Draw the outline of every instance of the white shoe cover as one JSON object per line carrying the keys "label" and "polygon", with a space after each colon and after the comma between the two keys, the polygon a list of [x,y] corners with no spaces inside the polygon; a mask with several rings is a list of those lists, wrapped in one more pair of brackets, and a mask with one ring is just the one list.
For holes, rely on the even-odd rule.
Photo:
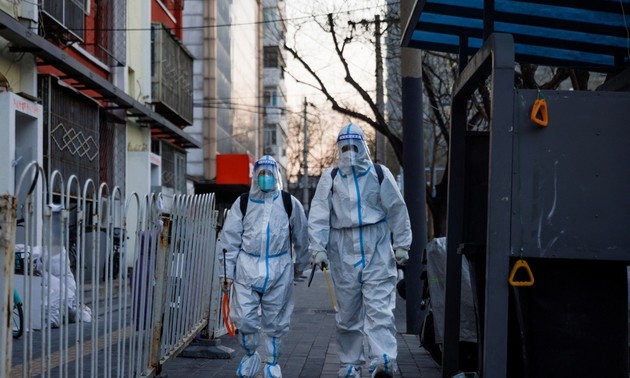
{"label": "white shoe cover", "polygon": [[277,364],[272,364],[274,365],[269,364],[265,364],[264,366],[263,373],[263,377],[266,378],[282,378],[282,374],[280,366]]}
{"label": "white shoe cover", "polygon": [[378,358],[371,361],[369,370],[372,378],[393,378],[395,373],[397,373],[398,369],[396,360],[392,360],[378,361]]}
{"label": "white shoe cover", "polygon": [[343,366],[339,369],[338,376],[340,378],[361,378],[361,372],[360,367],[358,368],[353,365],[346,365],[348,366]]}
{"label": "white shoe cover", "polygon": [[261,359],[259,354],[256,352],[253,354],[248,356],[248,355],[243,356],[240,364],[237,370],[237,377],[242,378],[254,378],[257,374],[261,367]]}
{"label": "white shoe cover", "polygon": [[378,366],[372,373],[371,377],[374,378],[393,378],[393,373],[391,370],[387,370],[382,366]]}

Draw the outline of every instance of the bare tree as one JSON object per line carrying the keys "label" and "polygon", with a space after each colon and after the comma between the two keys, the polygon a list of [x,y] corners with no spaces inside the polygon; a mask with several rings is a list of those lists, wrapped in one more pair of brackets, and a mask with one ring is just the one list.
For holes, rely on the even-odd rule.
{"label": "bare tree", "polygon": [[[349,44],[354,43],[373,44],[375,32],[370,31],[366,20],[346,21],[347,27],[337,27],[344,24],[331,14],[327,14],[326,23],[317,23],[328,34],[338,62],[343,69],[344,79],[356,92],[363,101],[363,107],[351,106],[344,102],[344,96],[336,94],[330,89],[332,83],[293,46],[285,44],[285,48],[293,58],[297,60],[309,74],[315,83],[293,76],[296,81],[315,88],[322,93],[331,105],[332,110],[344,115],[364,122],[383,134],[389,142],[401,167],[403,146],[400,114],[401,102],[400,70],[392,70],[388,72],[388,80],[393,80],[394,85],[388,84],[388,117],[377,108],[376,99],[371,96],[368,88],[372,83],[360,84],[357,73],[352,71],[351,54],[346,54]],[[427,202],[436,226],[436,234],[445,234],[446,214],[446,172],[447,166],[450,93],[456,70],[455,61],[451,55],[428,54],[422,63],[426,73],[423,79],[425,86],[425,95],[428,100],[425,109],[425,120],[429,121],[431,133],[427,137],[432,141],[424,144],[431,149],[425,152],[425,156],[431,156],[427,159],[435,169],[430,170],[432,178],[427,188]],[[391,28],[387,46],[387,60],[400,60],[399,46],[393,42],[398,40],[398,13],[390,13],[382,17],[387,28]]]}
{"label": "bare tree", "polygon": [[[331,127],[331,122],[325,117],[321,117],[318,111],[311,106],[307,115],[308,132],[309,136],[308,143],[308,164],[309,174],[315,176],[320,175],[323,170],[333,164],[336,155],[335,140],[336,135],[331,135],[328,131]],[[288,153],[288,164],[287,173],[289,182],[295,182],[299,180],[303,174],[304,162],[304,155],[303,151],[304,139],[304,122],[303,113],[294,112],[289,115],[289,133],[287,155]]]}
{"label": "bare tree", "polygon": [[[366,22],[348,20],[344,23],[340,19],[340,14],[328,13],[325,22],[320,23],[314,15],[313,20],[329,35],[331,45],[343,73],[343,79],[363,101],[361,106],[344,101],[348,94],[338,95],[331,89],[334,84],[327,76],[319,72],[316,66],[293,44],[285,43],[284,47],[289,53],[306,71],[312,81],[292,75],[296,81],[316,89],[324,95],[334,111],[368,124],[387,138],[401,166],[403,148],[400,112],[395,108],[402,109],[400,87],[388,85],[388,115],[381,113],[369,90],[371,83],[360,83],[357,73],[352,70],[352,55],[346,52],[352,43],[373,43],[373,32],[366,27],[361,28],[356,25],[367,26]],[[429,209],[433,237],[446,235],[448,155],[451,95],[454,82],[458,74],[458,64],[456,55],[426,51],[422,60],[424,101],[425,160],[430,168],[427,180],[427,205]],[[515,73],[515,88],[555,89],[570,80],[571,87],[576,90],[588,90],[589,72],[559,68],[541,67],[529,64],[520,64]],[[480,83],[475,93],[469,101],[468,116],[468,130],[487,131],[490,111],[491,95],[488,83]],[[391,32],[387,45],[389,61],[399,59],[399,31],[397,22],[390,22]],[[383,20],[396,20],[398,8],[388,7],[389,14],[384,16]],[[388,79],[400,83],[400,70],[389,70]]]}
{"label": "bare tree", "polygon": [[329,88],[330,83],[326,82],[295,48],[285,43],[284,47],[291,55],[295,59],[300,62],[304,68],[318,84],[312,84],[294,76],[296,81],[313,87],[317,89],[324,95],[334,111],[338,112],[347,116],[364,122],[383,134],[388,139],[394,150],[399,161],[402,162],[402,141],[400,137],[394,134],[388,126],[383,113],[379,111],[376,102],[365,88],[367,88],[358,82],[350,68],[350,64],[345,54],[346,49],[355,37],[357,29],[352,27],[345,30],[347,34],[343,38],[338,35],[336,22],[332,13],[327,15],[327,23],[321,26],[323,30],[330,34],[334,51],[335,51],[345,75],[344,80],[353,88],[363,101],[365,106],[369,109],[369,115],[355,107],[350,106],[346,103],[342,102]]}

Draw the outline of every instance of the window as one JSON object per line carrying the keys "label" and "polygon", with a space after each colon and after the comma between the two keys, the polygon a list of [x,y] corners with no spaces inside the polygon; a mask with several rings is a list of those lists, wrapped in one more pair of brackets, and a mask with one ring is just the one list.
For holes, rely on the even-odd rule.
{"label": "window", "polygon": [[153,140],[152,145],[152,151],[154,147],[159,150],[162,161],[162,169],[161,186],[168,187],[173,189],[178,193],[186,193],[186,181],[185,177],[186,173],[186,161],[185,152],[171,144],[162,140]]}
{"label": "window", "polygon": [[173,184],[175,189],[179,191],[179,193],[184,194],[186,193],[186,157],[182,154],[177,154],[175,156],[174,178],[174,182]]}
{"label": "window", "polygon": [[275,151],[277,148],[277,137],[276,126],[272,124],[265,124],[263,131],[263,142],[264,150],[263,150],[266,155],[275,155]]}
{"label": "window", "polygon": [[265,105],[266,106],[270,104],[271,100],[271,92],[269,91],[264,91],[263,101],[263,105]]}
{"label": "window", "polygon": [[85,14],[89,11],[89,0],[42,0],[42,8],[45,13],[74,34],[82,40],[84,37]]}
{"label": "window", "polygon": [[126,33],[125,28],[127,16],[126,13],[126,0],[110,0],[106,1],[95,1],[92,9],[94,22],[94,33],[86,34],[85,41],[89,52],[93,52],[89,46],[94,46],[94,55],[102,62],[110,66],[125,66],[126,62]]}
{"label": "window", "polygon": [[286,145],[287,145],[286,141],[286,137],[284,133],[282,133],[280,134],[281,148],[282,154],[280,154],[284,157],[287,156],[286,149]]}
{"label": "window", "polygon": [[272,90],[265,90],[263,99],[264,101],[264,106],[278,106],[278,99],[277,92]]}
{"label": "window", "polygon": [[278,16],[278,9],[275,7],[265,7],[263,10],[263,22],[268,23],[273,21],[277,21],[279,17]]}
{"label": "window", "polygon": [[282,21],[278,11],[278,7],[272,7],[268,8],[264,8],[263,13],[263,32],[265,38],[271,38],[280,41],[284,39],[284,34],[281,29],[282,25]]}
{"label": "window", "polygon": [[278,47],[264,47],[264,67],[271,68],[275,67],[279,67],[278,51]]}
{"label": "window", "polygon": [[266,146],[272,145],[276,145],[277,137],[276,131],[274,126],[265,126],[263,137],[263,144]]}

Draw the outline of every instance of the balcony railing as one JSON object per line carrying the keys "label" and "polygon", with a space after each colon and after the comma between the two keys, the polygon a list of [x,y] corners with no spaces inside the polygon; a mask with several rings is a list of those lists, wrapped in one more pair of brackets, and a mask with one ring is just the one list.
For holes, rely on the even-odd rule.
{"label": "balcony railing", "polygon": [[62,28],[73,33],[77,37],[82,40],[83,40],[85,32],[85,4],[81,1],[77,2],[72,0],[42,0],[42,11],[51,18],[55,20]]}
{"label": "balcony railing", "polygon": [[168,29],[161,24],[152,24],[152,96],[156,111],[177,125],[191,125],[193,117],[193,99],[192,88],[193,66],[193,57]]}

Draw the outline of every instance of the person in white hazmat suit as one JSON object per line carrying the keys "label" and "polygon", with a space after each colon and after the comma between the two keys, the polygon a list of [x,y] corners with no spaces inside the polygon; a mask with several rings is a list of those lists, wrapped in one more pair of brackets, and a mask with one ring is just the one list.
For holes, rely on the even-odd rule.
{"label": "person in white hazmat suit", "polygon": [[[236,373],[238,377],[255,377],[262,365],[260,356],[257,350],[261,337],[258,330],[264,331],[263,344],[265,359],[263,377],[282,377],[278,360],[282,350],[282,340],[288,331],[294,305],[292,294],[294,274],[300,274],[309,263],[309,256],[307,251],[308,233],[307,222],[303,206],[295,197],[291,196],[292,210],[289,220],[283,201],[281,178],[275,160],[266,154],[255,163],[245,214],[241,210],[240,198],[234,202],[226,218],[217,246],[222,272],[224,265],[229,285],[223,288],[226,292],[233,285],[230,307],[232,320],[239,331],[238,337],[245,353]],[[261,316],[257,316],[260,304]]]}
{"label": "person in white hazmat suit", "polygon": [[353,124],[349,124],[341,129],[337,139],[338,153],[338,163],[336,168],[328,168],[322,175],[312,201],[309,216],[309,248],[312,264],[321,268],[330,265],[339,310],[336,316],[338,351],[341,364],[338,377],[361,377],[361,367],[365,364],[363,341],[365,334],[369,348],[369,372],[372,377],[393,377],[398,370],[395,320],[393,313],[396,301],[397,262],[403,266],[408,259],[412,237],[408,212],[394,177],[386,167],[381,166],[382,176],[371,160],[362,129]]}

